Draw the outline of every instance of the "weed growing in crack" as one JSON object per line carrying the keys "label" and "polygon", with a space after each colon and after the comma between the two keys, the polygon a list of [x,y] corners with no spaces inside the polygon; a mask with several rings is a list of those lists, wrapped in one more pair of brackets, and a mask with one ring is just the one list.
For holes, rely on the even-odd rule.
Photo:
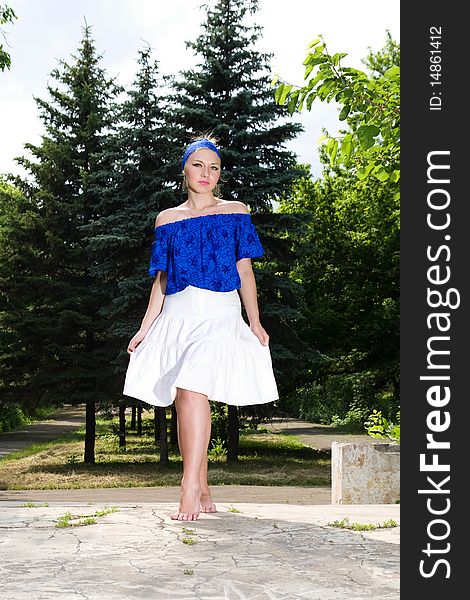
{"label": "weed growing in crack", "polygon": [[[97,523],[96,517],[101,517],[114,512],[118,512],[119,509],[116,507],[105,507],[104,509],[95,511],[94,515],[73,515],[72,513],[68,512],[58,518],[56,525],[56,527],[62,528],[69,527],[73,527],[89,525]],[[78,521],[72,523],[71,521]]]}
{"label": "weed growing in crack", "polygon": [[363,523],[351,523],[348,517],[346,517],[340,521],[336,520],[332,522],[328,523],[329,526],[357,531],[367,531],[379,529],[389,528],[393,528],[398,526],[397,522],[391,519],[381,524]]}

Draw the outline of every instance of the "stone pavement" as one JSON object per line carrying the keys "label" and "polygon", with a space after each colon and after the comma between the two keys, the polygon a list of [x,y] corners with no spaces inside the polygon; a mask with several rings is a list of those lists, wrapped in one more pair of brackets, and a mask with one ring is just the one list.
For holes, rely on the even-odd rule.
{"label": "stone pavement", "polygon": [[[0,501],[43,502],[61,503],[66,502],[105,502],[109,503],[126,502],[149,503],[173,502],[180,498],[180,487],[169,486],[151,487],[144,487],[72,489],[32,490],[0,490]],[[240,485],[219,485],[210,487],[214,502],[239,502],[272,504],[323,505],[331,504],[331,487],[264,486]]]}
{"label": "stone pavement", "polygon": [[[64,501],[46,506],[24,507],[19,501],[3,501],[0,508],[0,599],[5,600],[140,600],[399,600],[399,559],[398,528],[356,532],[328,526],[334,520],[349,517],[351,522],[380,523],[390,519],[399,520],[399,505],[342,506],[241,503],[218,505],[218,513],[201,515],[198,520],[190,522],[172,521],[169,516],[177,507],[177,503],[77,503]],[[115,507],[118,511],[96,517],[96,524],[60,528],[56,527],[57,519],[69,511],[73,517],[91,516],[98,510]]]}

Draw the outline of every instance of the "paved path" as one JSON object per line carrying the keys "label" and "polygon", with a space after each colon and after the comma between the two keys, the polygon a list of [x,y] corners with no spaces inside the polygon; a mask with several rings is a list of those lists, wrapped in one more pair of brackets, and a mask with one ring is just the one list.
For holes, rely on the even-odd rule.
{"label": "paved path", "polygon": [[177,507],[176,503],[141,504],[137,502],[113,504],[119,510],[96,518],[96,524],[61,528],[56,527],[58,518],[68,512],[74,517],[93,516],[96,511],[108,507],[104,504],[63,502],[47,506],[23,507],[17,502],[3,502],[0,508],[0,598],[6,600],[174,600],[399,600],[399,556],[398,529],[379,529],[369,532],[354,532],[329,526],[332,521],[349,517],[352,522],[381,523],[392,518],[398,521],[399,505],[351,506],[296,506],[236,503],[234,513],[231,506],[219,506],[219,513],[203,515],[195,522],[171,521],[169,514]]}
{"label": "paved path", "polygon": [[352,443],[390,443],[389,439],[374,438],[366,433],[364,434],[351,434],[337,431],[337,429],[327,425],[315,424],[291,418],[282,418],[276,417],[269,422],[261,424],[260,427],[279,433],[283,433],[297,436],[301,442],[308,446],[325,451],[331,451],[331,442]]}
{"label": "paved path", "polygon": [[[0,502],[11,501],[34,502],[115,502],[137,502],[141,503],[172,502],[179,498],[181,487],[165,486],[163,487],[107,488],[40,490],[0,490]],[[211,487],[214,502],[232,503],[237,502],[276,504],[317,505],[329,505],[331,501],[331,487],[262,486],[218,485]]]}
{"label": "paved path", "polygon": [[46,419],[22,427],[13,431],[7,432],[0,434],[0,458],[7,454],[21,450],[33,444],[43,442],[52,441],[71,431],[83,425],[85,421],[85,408],[83,404],[79,406],[65,406],[57,410]]}

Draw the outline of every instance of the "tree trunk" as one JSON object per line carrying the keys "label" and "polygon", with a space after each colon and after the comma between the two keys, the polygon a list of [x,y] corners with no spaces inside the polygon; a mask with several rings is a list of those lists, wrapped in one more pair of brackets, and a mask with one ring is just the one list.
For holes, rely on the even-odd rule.
{"label": "tree trunk", "polygon": [[142,402],[138,400],[137,413],[137,435],[142,435]]}
{"label": "tree trunk", "polygon": [[125,419],[126,403],[123,399],[119,404],[119,448],[126,448],[126,417]]}
{"label": "tree trunk", "polygon": [[135,402],[132,406],[131,419],[130,428],[135,431],[136,425],[136,405]]}
{"label": "tree trunk", "polygon": [[[84,460],[84,464],[95,464],[95,448],[96,426],[96,410],[95,401],[93,396],[90,392],[90,396],[86,399],[86,426],[85,437]],[[93,351],[94,347],[94,334],[92,330],[87,329],[85,336],[85,353],[89,353]]]}
{"label": "tree trunk", "polygon": [[85,438],[84,461],[85,464],[95,464],[95,435],[96,427],[95,406],[95,402],[93,398],[88,398],[86,402],[86,425]]}
{"label": "tree trunk", "polygon": [[159,414],[158,407],[154,406],[154,443],[156,447],[159,443],[160,435],[160,416]]}
{"label": "tree trunk", "polygon": [[158,407],[159,418],[160,426],[160,434],[159,438],[160,450],[160,465],[165,467],[169,465],[168,446],[168,435],[167,430],[166,409],[163,407]]}
{"label": "tree trunk", "polygon": [[170,443],[175,446],[179,445],[178,444],[177,425],[177,412],[174,403],[171,407],[171,411],[170,432]]}
{"label": "tree trunk", "polygon": [[238,462],[239,442],[239,429],[238,410],[236,406],[230,405],[228,407],[228,434],[227,457],[227,462]]}

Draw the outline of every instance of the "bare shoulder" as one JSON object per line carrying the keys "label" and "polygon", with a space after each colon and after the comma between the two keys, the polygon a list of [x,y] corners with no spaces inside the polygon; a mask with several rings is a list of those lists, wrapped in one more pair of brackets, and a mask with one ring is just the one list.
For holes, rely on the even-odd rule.
{"label": "bare shoulder", "polygon": [[162,211],[157,215],[155,223],[155,227],[176,221],[180,219],[185,215],[185,211],[179,206],[175,207],[169,208]]}
{"label": "bare shoulder", "polygon": [[228,213],[249,213],[249,209],[248,208],[243,202],[239,201],[234,201],[224,200],[225,210]]}

